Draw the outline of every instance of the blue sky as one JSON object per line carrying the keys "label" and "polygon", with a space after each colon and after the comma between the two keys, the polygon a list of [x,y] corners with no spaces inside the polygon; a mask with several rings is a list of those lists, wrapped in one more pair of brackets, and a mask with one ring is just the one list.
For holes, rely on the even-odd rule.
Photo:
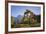
{"label": "blue sky", "polygon": [[26,12],[26,9],[31,10],[35,15],[39,15],[41,10],[41,8],[40,7],[32,6],[11,6],[11,15],[15,17],[17,17],[19,15],[24,15],[24,12]]}

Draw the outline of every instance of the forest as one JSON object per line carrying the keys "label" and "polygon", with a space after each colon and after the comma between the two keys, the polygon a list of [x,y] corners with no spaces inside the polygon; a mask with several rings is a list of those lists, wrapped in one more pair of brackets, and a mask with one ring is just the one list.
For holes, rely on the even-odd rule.
{"label": "forest", "polygon": [[20,28],[31,27],[40,27],[40,18],[41,16],[40,15],[36,15],[32,12],[30,10],[26,10],[26,13],[25,11],[24,15],[25,16],[19,15],[16,17],[11,16],[11,28]]}

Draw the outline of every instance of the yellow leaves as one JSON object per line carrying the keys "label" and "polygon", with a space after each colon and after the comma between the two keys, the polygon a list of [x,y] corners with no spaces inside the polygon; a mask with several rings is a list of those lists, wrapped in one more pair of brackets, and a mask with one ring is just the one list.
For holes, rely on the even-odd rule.
{"label": "yellow leaves", "polygon": [[27,21],[28,19],[29,18],[25,18],[24,21]]}

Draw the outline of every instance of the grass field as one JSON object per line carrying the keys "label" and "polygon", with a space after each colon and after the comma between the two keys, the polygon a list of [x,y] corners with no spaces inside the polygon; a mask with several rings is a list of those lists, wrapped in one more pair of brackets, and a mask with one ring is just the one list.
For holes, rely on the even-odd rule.
{"label": "grass field", "polygon": [[37,23],[33,24],[16,24],[15,23],[14,28],[22,28],[25,27],[23,28],[28,27],[40,27],[40,23]]}

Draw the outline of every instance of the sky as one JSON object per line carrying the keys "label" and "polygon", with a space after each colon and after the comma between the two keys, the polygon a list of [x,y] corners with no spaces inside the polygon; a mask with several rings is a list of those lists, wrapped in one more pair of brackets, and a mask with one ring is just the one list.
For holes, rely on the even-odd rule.
{"label": "sky", "polygon": [[24,15],[24,12],[26,12],[26,9],[31,10],[35,15],[39,15],[41,10],[42,9],[38,6],[39,7],[33,6],[13,6],[12,4],[11,9],[11,16],[16,17],[19,15]]}

